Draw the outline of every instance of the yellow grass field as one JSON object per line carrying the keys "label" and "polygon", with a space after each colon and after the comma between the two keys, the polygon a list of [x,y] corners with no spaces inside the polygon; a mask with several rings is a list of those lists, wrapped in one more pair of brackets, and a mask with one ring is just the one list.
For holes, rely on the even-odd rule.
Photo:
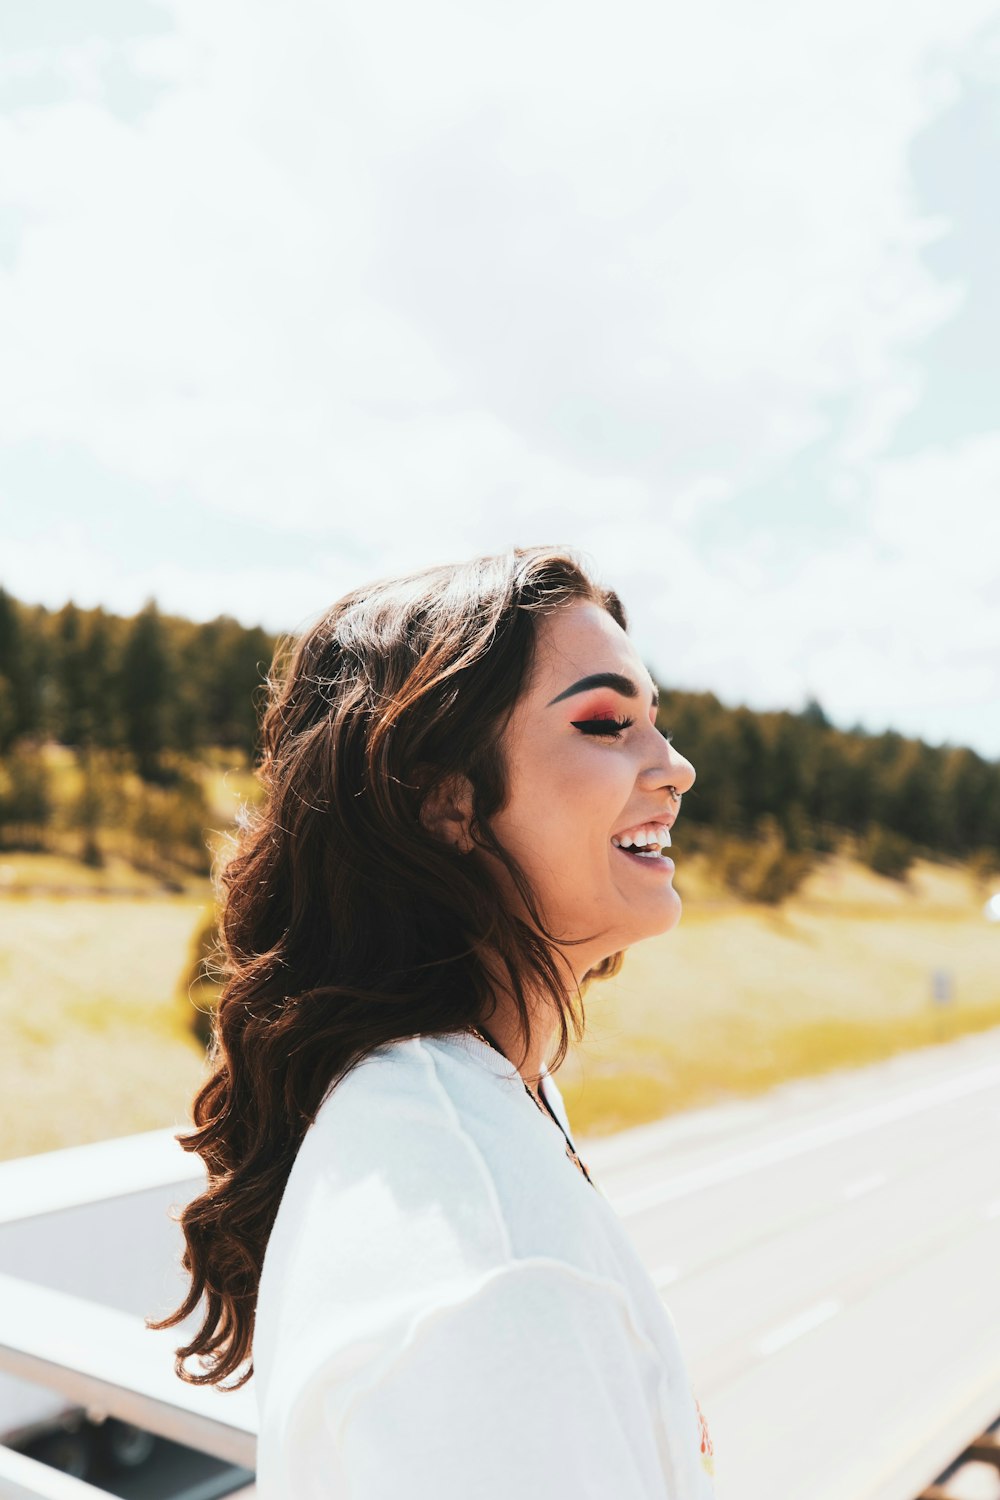
{"label": "yellow grass field", "polygon": [[[764,1089],[787,1077],[849,1065],[1000,1024],[1000,924],[987,923],[981,911],[991,888],[976,884],[964,869],[918,863],[905,887],[837,857],[815,870],[796,897],[777,910],[727,900],[697,855],[682,866],[679,850],[677,885],[686,907],[674,932],[635,946],[618,978],[593,986],[586,996],[587,1034],[557,1074],[575,1130],[582,1136],[607,1133],[679,1109]],[[184,1127],[206,1067],[176,994],[192,934],[213,900],[208,882],[192,882],[182,894],[163,895],[150,879],[113,866],[99,873],[51,856],[11,855],[0,858],[0,1159],[163,1126]],[[951,973],[955,997],[947,1007],[932,1004],[930,975],[938,968]]]}
{"label": "yellow grass field", "polygon": [[[680,865],[675,883],[685,905],[681,921],[670,934],[635,945],[618,977],[592,986],[585,997],[587,1032],[556,1076],[578,1133],[601,1135],[681,1109],[761,1091],[786,1078],[869,1062],[903,1050],[1000,1025],[1000,924],[986,922],[982,907],[994,887],[977,882],[962,868],[917,861],[905,885],[878,876],[843,857],[830,857],[814,870],[796,895],[777,909],[726,900],[699,855]],[[931,976],[938,969],[950,974],[952,999],[945,1005],[934,1005]]]}
{"label": "yellow grass field", "polygon": [[0,1099],[0,1158],[8,1158],[174,1124],[179,1128],[187,1122],[189,1102],[206,1073],[202,1050],[186,1027],[174,993],[191,935],[210,898],[199,903],[187,896],[23,896],[0,895]]}

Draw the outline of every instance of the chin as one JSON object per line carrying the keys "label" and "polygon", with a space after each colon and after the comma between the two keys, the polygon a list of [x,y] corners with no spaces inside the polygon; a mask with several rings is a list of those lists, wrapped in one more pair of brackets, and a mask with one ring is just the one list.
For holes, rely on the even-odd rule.
{"label": "chin", "polygon": [[679,923],[682,912],[681,900],[678,896],[674,901],[641,923],[635,920],[635,913],[627,929],[616,943],[613,951],[623,951],[640,942],[669,933]]}
{"label": "chin", "polygon": [[636,940],[668,933],[679,923],[683,908],[681,898],[677,893],[672,891],[670,901],[666,903],[661,911],[652,916],[646,929]]}

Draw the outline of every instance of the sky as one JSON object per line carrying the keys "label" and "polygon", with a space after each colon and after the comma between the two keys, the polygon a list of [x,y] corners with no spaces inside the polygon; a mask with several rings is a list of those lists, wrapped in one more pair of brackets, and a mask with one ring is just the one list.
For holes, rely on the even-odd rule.
{"label": "sky", "polygon": [[624,600],[642,657],[664,686],[714,691],[725,703],[796,710],[815,697],[836,725],[898,731],[1000,755],[1000,0],[704,0],[532,1],[284,0],[45,0],[0,10],[0,584],[26,602],[135,611],[153,597],[164,611],[297,632],[358,583],[426,564],[538,543],[571,545]]}

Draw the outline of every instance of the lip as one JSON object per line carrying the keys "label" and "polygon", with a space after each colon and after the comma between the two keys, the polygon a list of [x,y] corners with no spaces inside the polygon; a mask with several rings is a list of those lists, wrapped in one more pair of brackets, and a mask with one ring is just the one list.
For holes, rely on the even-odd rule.
{"label": "lip", "polygon": [[662,873],[674,874],[675,866],[673,859],[669,856],[661,853],[657,858],[648,857],[644,859],[630,855],[627,851],[616,846],[611,847],[634,866],[645,865],[653,870],[660,869]]}

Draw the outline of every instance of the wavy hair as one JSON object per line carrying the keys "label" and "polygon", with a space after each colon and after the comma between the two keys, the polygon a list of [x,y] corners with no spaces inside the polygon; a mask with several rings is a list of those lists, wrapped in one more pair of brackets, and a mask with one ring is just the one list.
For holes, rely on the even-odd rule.
{"label": "wavy hair", "polygon": [[[569,1020],[578,1042],[585,1032],[581,992],[590,980],[617,973],[624,955],[615,953],[587,972],[579,988],[568,983],[524,872],[491,832],[490,819],[506,802],[501,736],[532,669],[538,619],[580,599],[597,603],[628,628],[619,596],[597,584],[573,552],[536,546],[432,568],[362,586],[345,595],[299,638],[280,638],[267,678],[258,775],[265,797],[243,820],[234,851],[218,877],[221,990],[207,1053],[213,1071],[193,1100],[194,1131],[176,1137],[185,1150],[203,1157],[208,1185],[180,1211],[190,1286],[180,1307],[148,1328],[165,1329],[186,1319],[204,1299],[204,1321],[194,1337],[175,1351],[175,1373],[188,1383],[236,1390],[250,1379],[256,1302],[265,1248],[297,1149],[327,1093],[370,1051],[390,1041],[486,1023],[495,1003],[490,965],[499,963],[527,1040],[530,1034],[528,996],[551,1000],[559,1023],[558,1069],[569,1050]],[[500,859],[523,900],[530,923],[506,905],[488,861],[460,853],[425,830],[419,818],[422,799],[441,779],[458,772],[467,776],[473,792],[472,842]],[[249,1361],[246,1371],[228,1387],[220,1383]],[[201,1374],[184,1366],[197,1356]]]}

